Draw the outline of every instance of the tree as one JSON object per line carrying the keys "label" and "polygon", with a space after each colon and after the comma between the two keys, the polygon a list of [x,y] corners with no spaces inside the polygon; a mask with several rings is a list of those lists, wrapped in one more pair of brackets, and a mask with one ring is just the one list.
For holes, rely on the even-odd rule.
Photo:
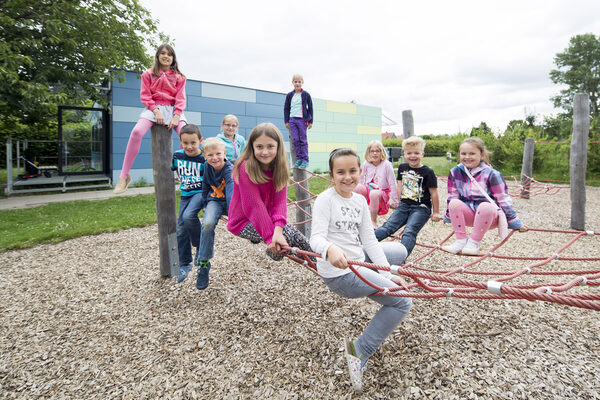
{"label": "tree", "polygon": [[56,106],[60,104],[78,105],[84,100],[106,102],[98,87],[105,80],[119,78],[120,70],[142,71],[150,65],[151,59],[146,49],[156,47],[156,39],[166,40],[158,31],[157,22],[150,17],[150,13],[135,0],[0,0],[0,98],[0,116],[4,122],[9,121],[11,125],[35,125],[55,119]]}
{"label": "tree", "polygon": [[598,116],[599,107],[600,77],[600,38],[591,33],[574,36],[570,40],[569,47],[562,52],[557,54],[554,59],[557,69],[550,71],[550,78],[554,83],[567,85],[569,87],[560,91],[560,94],[551,98],[555,107],[565,109],[568,114],[572,113],[572,106],[573,98],[575,93],[587,93],[589,96],[592,116]]}

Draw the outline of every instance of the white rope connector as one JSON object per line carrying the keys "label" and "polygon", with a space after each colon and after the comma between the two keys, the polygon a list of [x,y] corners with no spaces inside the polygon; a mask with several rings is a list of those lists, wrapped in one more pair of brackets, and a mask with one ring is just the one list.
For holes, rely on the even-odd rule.
{"label": "white rope connector", "polygon": [[452,296],[454,292],[454,289],[450,288],[449,288],[447,292],[445,294],[446,297],[448,298]]}
{"label": "white rope connector", "polygon": [[581,282],[580,280],[579,286],[586,286],[588,281],[587,277],[583,276]]}
{"label": "white rope connector", "polygon": [[435,246],[435,249],[441,249],[441,245],[439,244]]}
{"label": "white rope connector", "polygon": [[308,261],[306,260],[304,260],[303,263],[304,266],[307,266],[308,265]]}
{"label": "white rope connector", "polygon": [[424,279],[423,282],[425,285],[429,285],[430,283],[431,282],[427,279]]}
{"label": "white rope connector", "polygon": [[526,274],[531,274],[532,271],[530,267],[528,267],[524,270],[526,270]]}
{"label": "white rope connector", "polygon": [[594,231],[589,230],[591,231],[586,231],[586,234],[589,235],[594,235]]}
{"label": "white rope connector", "polygon": [[551,288],[549,287],[543,287],[544,290],[545,288],[545,294],[552,294],[553,292]]}
{"label": "white rope connector", "polygon": [[387,295],[388,291],[389,293],[389,288],[384,288],[384,290],[382,292],[383,295]]}
{"label": "white rope connector", "polygon": [[554,257],[556,260],[560,259],[560,257],[558,253],[554,253]]}
{"label": "white rope connector", "polygon": [[291,250],[292,253],[296,255],[297,255],[298,247],[292,247]]}
{"label": "white rope connector", "polygon": [[466,269],[463,265],[461,268],[460,266],[460,272],[463,273],[464,273]]}
{"label": "white rope connector", "polygon": [[494,255],[494,253],[492,252],[490,252],[488,253],[489,257],[493,257]]}
{"label": "white rope connector", "polygon": [[490,279],[487,283],[487,288],[490,293],[495,294],[502,295],[501,289],[504,283],[496,281]]}
{"label": "white rope connector", "polygon": [[400,275],[399,273],[399,269],[402,268],[398,265],[390,265],[390,272],[395,275]]}

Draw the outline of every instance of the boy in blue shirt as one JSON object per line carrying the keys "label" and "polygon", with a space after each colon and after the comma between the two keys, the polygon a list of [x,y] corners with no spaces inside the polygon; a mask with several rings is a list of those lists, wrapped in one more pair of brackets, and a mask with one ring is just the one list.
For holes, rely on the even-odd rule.
{"label": "boy in blue shirt", "polygon": [[180,188],[181,192],[178,219],[176,228],[180,269],[177,282],[182,282],[187,276],[192,268],[192,246],[198,249],[200,240],[201,230],[198,214],[202,207],[202,196],[204,165],[205,161],[200,146],[203,137],[200,130],[195,124],[187,124],[180,130],[180,141],[183,149],[174,151],[171,170],[177,171],[180,182]]}
{"label": "boy in blue shirt", "polygon": [[205,208],[200,243],[196,258],[199,266],[196,287],[200,290],[207,289],[209,282],[209,271],[211,267],[210,261],[214,254],[214,244],[215,228],[222,214],[228,214],[228,208],[233,192],[232,165],[226,158],[225,142],[217,138],[208,138],[203,145],[203,152],[206,162],[203,180],[202,204]]}

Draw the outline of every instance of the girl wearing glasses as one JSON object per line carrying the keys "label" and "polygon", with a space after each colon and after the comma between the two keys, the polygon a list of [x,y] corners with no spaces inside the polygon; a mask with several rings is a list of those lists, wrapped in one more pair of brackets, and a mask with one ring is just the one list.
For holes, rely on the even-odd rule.
{"label": "girl wearing glasses", "polygon": [[387,214],[390,207],[396,208],[399,202],[393,166],[388,159],[385,149],[380,141],[372,140],[368,145],[364,155],[365,159],[360,177],[360,182],[354,190],[365,197],[369,206],[372,221],[374,228],[378,228],[377,221],[377,216]]}
{"label": "girl wearing glasses", "polygon": [[246,145],[246,141],[243,136],[237,133],[239,124],[239,122],[236,116],[232,114],[228,114],[223,119],[221,127],[221,132],[216,136],[225,143],[226,157],[231,163],[234,163],[243,151]]}

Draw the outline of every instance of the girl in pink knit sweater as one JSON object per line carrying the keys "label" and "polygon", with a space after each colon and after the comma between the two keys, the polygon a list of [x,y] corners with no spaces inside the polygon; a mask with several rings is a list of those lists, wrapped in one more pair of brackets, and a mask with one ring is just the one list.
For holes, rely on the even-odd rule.
{"label": "girl in pink knit sweater", "polygon": [[234,184],[233,193],[229,208],[227,229],[232,233],[256,243],[263,241],[268,245],[267,254],[274,260],[282,260],[282,246],[296,247],[303,250],[312,251],[307,239],[292,225],[287,223],[287,185],[289,177],[289,169],[282,135],[276,126],[271,123],[262,123],[255,127],[250,134],[247,145],[235,164],[233,171]]}
{"label": "girl in pink knit sweater", "polygon": [[115,195],[125,192],[131,180],[129,172],[134,161],[139,151],[142,139],[154,123],[165,125],[170,129],[175,129],[178,135],[181,128],[186,125],[186,119],[183,113],[186,103],[185,86],[186,78],[179,70],[174,49],[169,44],[161,44],[155,54],[153,67],[144,72],[141,79],[140,98],[145,107],[131,133],[125,153],[122,169],[117,184],[114,189]]}
{"label": "girl in pink knit sweater", "polygon": [[360,182],[357,186],[354,191],[362,195],[366,198],[370,210],[371,218],[374,228],[377,228],[377,216],[387,214],[390,206],[395,209],[399,203],[396,181],[393,166],[388,159],[386,151],[381,142],[373,139],[368,145],[364,155],[365,159],[360,177]]}

